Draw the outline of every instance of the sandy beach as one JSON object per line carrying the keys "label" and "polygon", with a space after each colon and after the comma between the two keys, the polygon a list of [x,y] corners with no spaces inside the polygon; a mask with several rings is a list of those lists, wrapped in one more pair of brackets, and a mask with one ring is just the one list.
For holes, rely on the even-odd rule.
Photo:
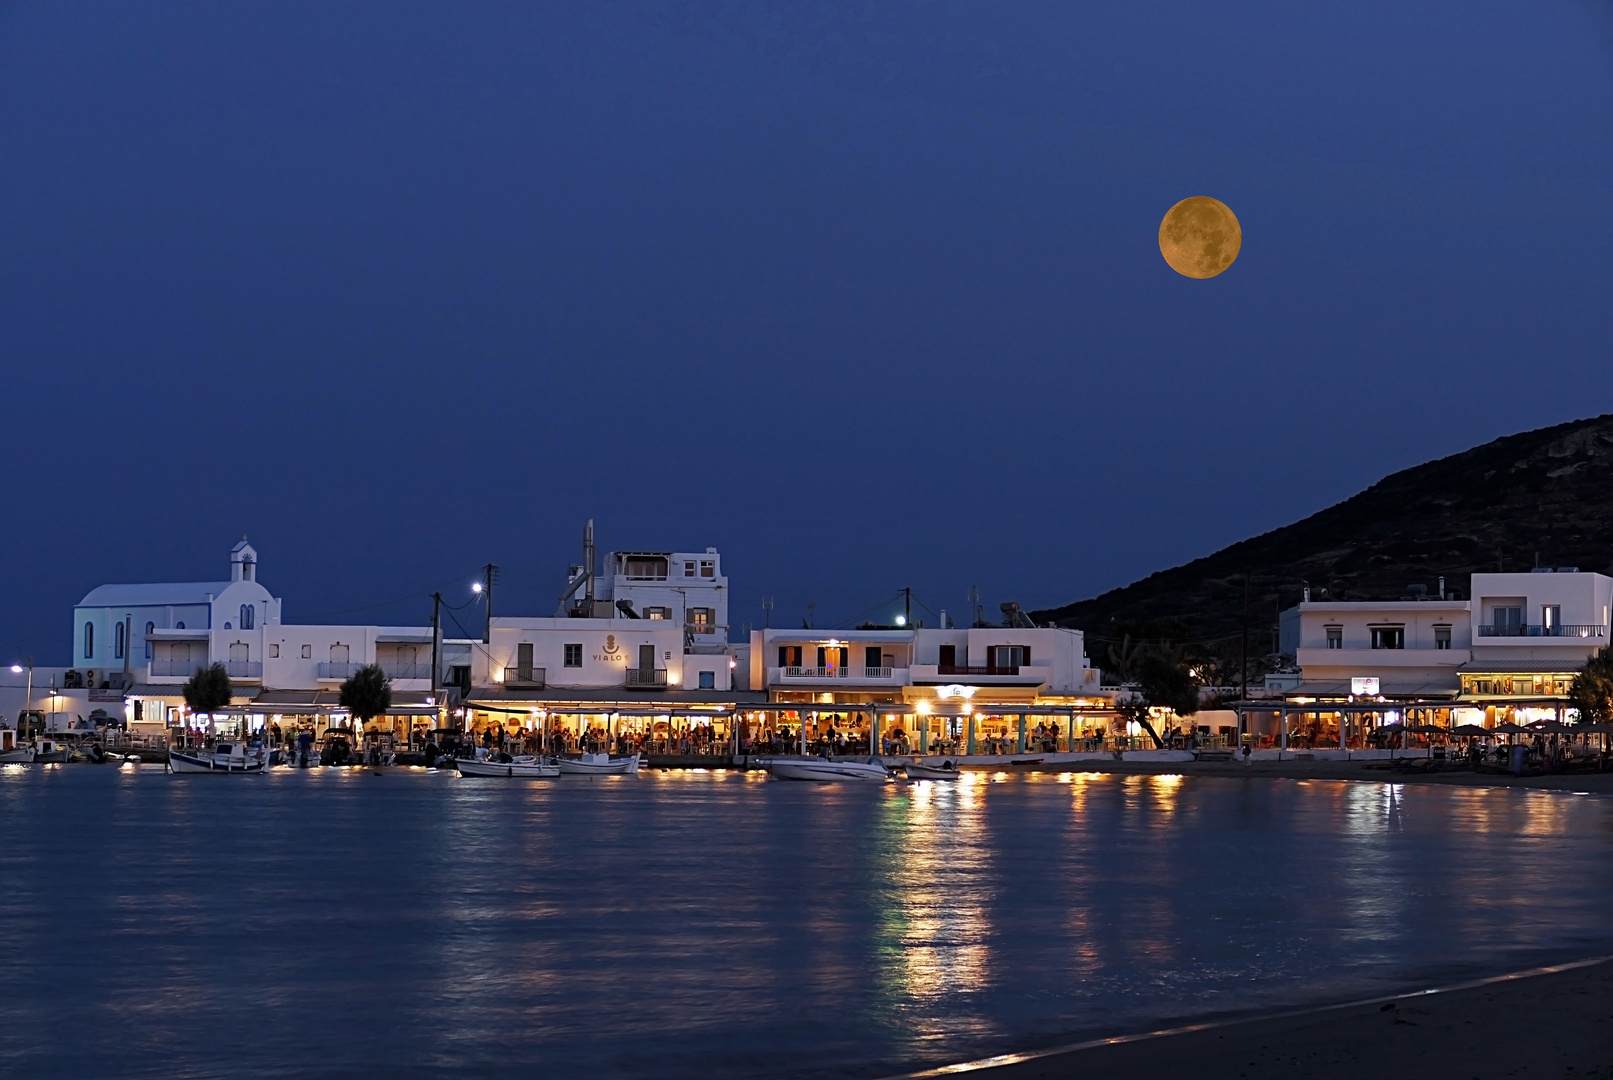
{"label": "sandy beach", "polygon": [[1393,999],[1213,1025],[1198,1029],[1054,1051],[1016,1061],[981,1062],[918,1073],[913,1076],[985,1075],[998,1080],[1176,1080],[1257,1080],[1274,1077],[1305,1077],[1311,1080],[1443,1080],[1485,1080],[1504,1077],[1613,1078],[1613,959],[1521,974],[1479,984]]}

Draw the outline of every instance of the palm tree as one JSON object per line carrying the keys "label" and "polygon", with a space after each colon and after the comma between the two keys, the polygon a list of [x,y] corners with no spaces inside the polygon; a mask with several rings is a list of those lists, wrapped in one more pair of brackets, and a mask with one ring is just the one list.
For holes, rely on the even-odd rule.
{"label": "palm tree", "polygon": [[392,698],[390,679],[378,664],[368,664],[358,669],[344,681],[340,689],[340,705],[358,721],[358,731],[354,734],[362,736],[363,726],[377,716],[384,715],[390,707]]}
{"label": "palm tree", "polygon": [[208,714],[210,721],[214,712],[230,703],[233,693],[233,687],[224,663],[215,662],[209,667],[199,667],[183,686],[183,697],[194,714]]}
{"label": "palm tree", "polygon": [[1567,696],[1567,704],[1578,711],[1580,723],[1604,723],[1613,718],[1613,649],[1603,648],[1590,656],[1575,676]]}

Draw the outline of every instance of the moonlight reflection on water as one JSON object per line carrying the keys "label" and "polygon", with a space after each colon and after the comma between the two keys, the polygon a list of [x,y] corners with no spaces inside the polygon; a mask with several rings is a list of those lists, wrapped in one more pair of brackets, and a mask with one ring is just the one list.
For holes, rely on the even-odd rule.
{"label": "moonlight reflection on water", "polygon": [[[899,1068],[1144,1026],[1167,1018],[1331,999],[1603,951],[1613,942],[1613,801],[1566,794],[1410,785],[1102,775],[967,775],[955,782],[815,786],[709,771],[515,785],[406,770],[282,770],[263,778],[172,778],[154,769],[80,767],[0,770],[0,811],[9,828],[0,856],[0,932],[15,946],[0,978],[0,1070],[23,1075],[196,1077],[360,1072],[435,1077],[610,1073],[632,1076],[882,1075]],[[64,1017],[84,1017],[95,1039],[61,1039]]]}

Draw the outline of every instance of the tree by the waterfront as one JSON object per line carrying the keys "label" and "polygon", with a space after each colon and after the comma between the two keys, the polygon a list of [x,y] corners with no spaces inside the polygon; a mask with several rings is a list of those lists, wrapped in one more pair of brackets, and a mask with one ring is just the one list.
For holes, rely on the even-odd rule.
{"label": "tree by the waterfront", "polygon": [[206,667],[199,667],[183,686],[183,697],[193,713],[211,715],[231,702],[233,687],[225,664],[216,662]]}
{"label": "tree by the waterfront", "polygon": [[341,684],[339,702],[358,722],[357,731],[362,732],[364,725],[377,716],[384,715],[390,707],[392,699],[391,681],[378,664],[368,664],[356,670]]}
{"label": "tree by the waterfront", "polygon": [[1607,723],[1613,719],[1613,647],[1604,647],[1593,654],[1576,674],[1570,687],[1567,699],[1568,706],[1578,710],[1580,723]]}
{"label": "tree by the waterfront", "polygon": [[1163,742],[1151,723],[1150,710],[1157,707],[1169,709],[1179,717],[1187,717],[1197,713],[1199,705],[1199,684],[1178,652],[1168,648],[1151,648],[1139,652],[1131,658],[1130,673],[1135,689],[1130,699],[1117,702],[1116,707],[1123,719],[1137,723],[1146,731],[1157,747],[1163,747]]}

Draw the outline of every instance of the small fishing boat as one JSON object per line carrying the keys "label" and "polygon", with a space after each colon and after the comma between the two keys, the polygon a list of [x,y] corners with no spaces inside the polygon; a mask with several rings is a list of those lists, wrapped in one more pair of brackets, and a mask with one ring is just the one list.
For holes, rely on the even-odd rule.
{"label": "small fishing boat", "polygon": [[26,764],[33,763],[35,759],[35,749],[30,745],[25,745],[0,752],[0,765],[13,764]]}
{"label": "small fishing boat", "polygon": [[250,748],[239,742],[217,744],[210,750],[181,751],[173,749],[169,750],[169,768],[175,774],[230,773],[241,774],[261,774],[267,769],[267,756],[261,748]]}
{"label": "small fishing boat", "polygon": [[42,764],[49,763],[66,763],[70,755],[67,746],[59,741],[47,738],[40,738],[33,747],[33,762]]}
{"label": "small fishing boat", "polygon": [[905,773],[909,779],[950,780],[956,780],[960,774],[955,762],[950,759],[944,759],[938,766],[921,763],[916,761],[905,766]]}
{"label": "small fishing boat", "polygon": [[520,779],[548,779],[558,777],[561,773],[559,766],[530,755],[521,755],[504,762],[490,760],[454,759],[454,766],[461,777],[478,777]]}
{"label": "small fishing boat", "polygon": [[876,756],[864,761],[838,761],[817,757],[774,757],[768,767],[774,779],[826,782],[843,781],[885,781],[890,779],[890,772]]}
{"label": "small fishing boat", "polygon": [[614,758],[607,753],[585,753],[576,758],[562,757],[558,759],[558,768],[562,774],[579,775],[625,775],[636,774],[639,770],[641,758],[637,755]]}

